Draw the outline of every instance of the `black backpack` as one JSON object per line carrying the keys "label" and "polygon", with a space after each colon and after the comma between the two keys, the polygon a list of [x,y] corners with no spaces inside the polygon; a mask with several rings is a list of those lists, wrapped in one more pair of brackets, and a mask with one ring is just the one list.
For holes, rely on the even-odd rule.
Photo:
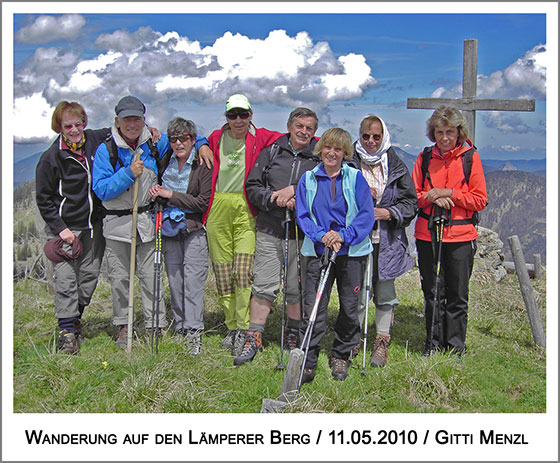
{"label": "black backpack", "polygon": [[[476,149],[475,145],[462,154],[462,164],[464,177],[462,181],[462,184],[468,183],[471,174],[473,155]],[[422,162],[421,166],[422,176],[422,187],[427,177],[430,186],[433,187],[428,169],[430,161],[432,157],[432,152],[433,146],[424,148],[422,155]],[[480,220],[478,211],[474,211],[472,217],[469,219],[448,220],[447,225],[453,225],[470,224],[477,225]],[[421,210],[418,215],[429,220],[431,218]]]}

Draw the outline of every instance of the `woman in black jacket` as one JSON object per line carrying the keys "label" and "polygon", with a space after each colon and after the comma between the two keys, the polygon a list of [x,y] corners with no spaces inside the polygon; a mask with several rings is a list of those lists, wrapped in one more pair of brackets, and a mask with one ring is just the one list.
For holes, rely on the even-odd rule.
{"label": "woman in black jacket", "polygon": [[101,226],[102,207],[91,186],[91,173],[93,157],[97,147],[110,133],[110,129],[87,130],[87,116],[83,107],[75,102],[62,101],[56,106],[52,118],[52,129],[59,135],[50,147],[43,153],[36,167],[36,201],[43,220],[49,240],[59,240],[55,248],[61,247],[62,251],[72,255],[72,248],[81,243],[82,253],[75,258],[55,258],[54,272],[55,286],[55,313],[60,331],[57,349],[63,353],[76,354],[79,350],[79,344],[83,341],[81,318],[85,307],[89,304],[97,283],[105,245]]}

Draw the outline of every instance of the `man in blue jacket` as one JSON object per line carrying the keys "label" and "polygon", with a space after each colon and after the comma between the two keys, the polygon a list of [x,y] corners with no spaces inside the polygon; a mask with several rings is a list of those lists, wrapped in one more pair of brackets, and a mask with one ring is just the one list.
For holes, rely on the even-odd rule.
{"label": "man in blue jacket", "polygon": [[[163,133],[156,145],[157,153],[152,153],[148,144],[151,134],[145,123],[145,105],[135,96],[126,96],[119,101],[115,108],[116,115],[114,124],[111,129],[112,140],[101,144],[96,151],[93,167],[93,189],[107,211],[103,223],[103,233],[106,239],[106,257],[112,290],[113,306],[113,314],[112,323],[119,327],[117,345],[122,348],[126,348],[128,333],[128,299],[132,234],[133,185],[136,179],[138,183],[138,193],[137,200],[138,210],[136,230],[136,274],[140,280],[141,294],[145,327],[150,330],[164,328],[167,324],[162,290],[159,295],[159,313],[157,317],[152,317],[154,272],[155,226],[151,214],[151,196],[148,190],[158,182],[158,168],[156,160],[164,156],[170,147],[167,136]],[[117,156],[111,160],[110,147],[116,151]],[[152,318],[158,321],[158,326],[152,326]],[[201,138],[198,143],[207,143],[207,139]],[[139,160],[134,161],[135,154],[139,154]]]}

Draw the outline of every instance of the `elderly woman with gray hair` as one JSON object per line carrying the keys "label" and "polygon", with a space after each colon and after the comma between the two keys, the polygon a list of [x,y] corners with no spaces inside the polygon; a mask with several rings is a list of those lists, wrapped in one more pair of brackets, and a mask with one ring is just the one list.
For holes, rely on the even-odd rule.
{"label": "elderly woman with gray hair", "polygon": [[[375,305],[375,314],[376,336],[369,364],[374,367],[382,367],[386,364],[394,309],[399,303],[395,289],[395,279],[412,267],[414,263],[408,251],[408,242],[405,229],[416,216],[417,208],[416,190],[408,169],[392,147],[390,133],[383,119],[374,115],[369,115],[362,120],[360,126],[360,137],[354,144],[354,166],[360,169],[369,185],[374,202],[375,225],[370,235],[373,246],[373,252],[370,266],[372,278],[370,283],[373,290],[373,298]],[[362,325],[368,303],[363,299],[360,316]],[[357,354],[360,344],[353,350],[353,356]]]}
{"label": "elderly woman with gray hair", "polygon": [[468,135],[466,120],[458,109],[447,106],[440,106],[427,122],[427,137],[436,144],[427,148],[418,156],[412,175],[418,199],[419,215],[416,225],[415,234],[425,309],[426,337],[424,356],[430,356],[434,350],[448,350],[460,356],[465,352],[469,283],[476,248],[477,228],[477,215],[487,204],[486,184],[480,157]]}
{"label": "elderly woman with gray hair", "polygon": [[168,199],[163,214],[162,230],[163,240],[163,250],[170,289],[172,310],[177,331],[186,336],[187,348],[191,355],[200,355],[202,347],[204,289],[208,271],[208,248],[206,234],[203,223],[203,215],[208,207],[211,194],[212,171],[199,158],[194,147],[196,140],[196,128],[192,121],[177,117],[169,122],[167,132],[172,152],[165,153],[170,160],[162,176],[162,185],[153,186],[150,190],[153,199],[159,197]]}

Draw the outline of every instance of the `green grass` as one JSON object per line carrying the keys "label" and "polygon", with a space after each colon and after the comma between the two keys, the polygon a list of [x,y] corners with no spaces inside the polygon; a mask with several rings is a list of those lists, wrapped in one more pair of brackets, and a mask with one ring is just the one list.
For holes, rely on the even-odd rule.
{"label": "green grass", "polygon": [[[259,413],[264,398],[278,399],[284,374],[273,367],[279,363],[280,301],[276,303],[264,333],[264,350],[249,364],[234,368],[232,355],[218,346],[226,331],[222,314],[217,308],[214,282],[211,275],[208,279],[202,356],[193,358],[187,354],[184,340],[167,331],[159,342],[159,355],[153,355],[141,329],[134,341],[131,358],[114,344],[114,328],[110,323],[111,312],[110,286],[103,278],[84,316],[86,340],[77,356],[66,356],[55,352],[56,328],[52,296],[42,284],[30,280],[14,283],[14,412],[19,413],[69,412],[101,413]],[[331,299],[328,331],[324,338],[315,381],[303,387],[296,401],[287,408],[287,412],[379,413],[541,413],[546,412],[546,356],[544,350],[533,345],[531,331],[516,277],[509,274],[500,284],[472,277],[467,340],[468,352],[460,362],[449,354],[437,354],[426,360],[421,355],[424,338],[423,301],[417,272],[411,272],[397,279],[397,290],[401,304],[396,310],[388,363],[382,370],[368,367],[362,376],[362,351],[351,366],[349,378],[343,382],[332,380],[328,363],[328,354],[333,337],[332,332],[337,310],[336,291]],[[546,282],[544,278],[533,283],[543,318],[545,313]],[[142,327],[139,297],[136,304],[137,324]],[[368,345],[370,351],[376,330],[370,325]],[[368,317],[373,324],[373,303]],[[166,287],[166,301],[169,306],[169,295]],[[284,354],[284,363],[288,362],[288,354]]]}

